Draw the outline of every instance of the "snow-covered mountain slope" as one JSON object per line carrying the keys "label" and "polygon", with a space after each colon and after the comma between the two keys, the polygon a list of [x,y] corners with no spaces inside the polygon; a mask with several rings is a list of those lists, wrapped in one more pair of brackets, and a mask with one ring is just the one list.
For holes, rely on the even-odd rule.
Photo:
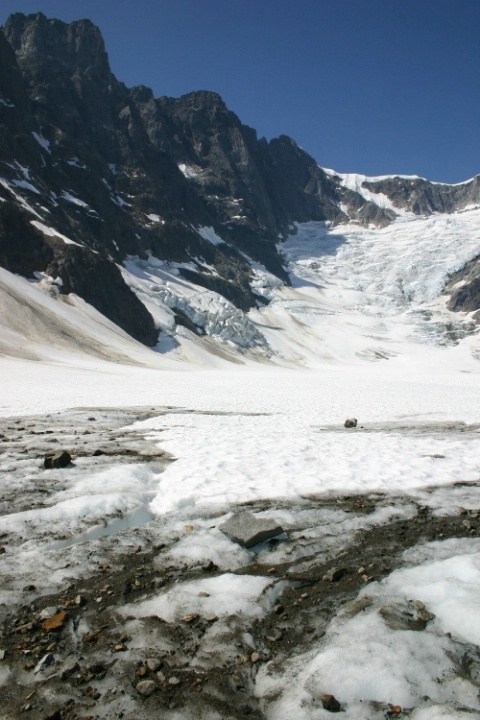
{"label": "snow-covered mountain slope", "polygon": [[[161,261],[151,255],[148,259],[130,258],[120,267],[124,280],[153,318],[160,339],[153,350],[142,347],[76,295],[60,296],[58,282],[39,274],[37,281],[28,282],[2,270],[2,352],[6,355],[35,358],[54,358],[56,352],[78,353],[160,367],[162,363],[186,362],[210,366],[227,361],[245,363],[257,361],[278,365],[316,367],[327,362],[356,363],[375,360],[406,362],[411,358],[449,351],[453,358],[459,347],[463,357],[480,358],[480,347],[476,312],[452,312],[447,308],[449,296],[444,290],[450,278],[480,255],[480,209],[446,215],[438,214],[428,217],[401,217],[385,228],[368,228],[350,223],[334,227],[316,222],[297,224],[288,239],[279,246],[290,277],[290,285],[285,285],[261,265],[246,258],[252,268],[251,290],[259,299],[258,307],[246,312],[236,307],[222,295],[185,279],[180,273],[190,265]],[[452,293],[463,287],[462,281],[448,289]]]}
{"label": "snow-covered mountain slope", "polygon": [[281,355],[309,363],[320,357],[341,360],[360,358],[372,360],[420,352],[420,346],[451,347],[464,341],[476,357],[479,351],[478,326],[472,313],[454,313],[447,309],[447,296],[443,293],[449,277],[480,254],[480,210],[474,210],[450,215],[436,215],[424,218],[401,218],[384,229],[366,228],[349,224],[332,228],[320,223],[308,223],[297,226],[297,232],[281,246],[288,263],[293,287],[275,289],[270,306],[258,311],[251,311],[250,316],[263,320],[265,325],[274,324],[277,318],[288,318],[282,334],[265,328],[264,332],[271,347]]}

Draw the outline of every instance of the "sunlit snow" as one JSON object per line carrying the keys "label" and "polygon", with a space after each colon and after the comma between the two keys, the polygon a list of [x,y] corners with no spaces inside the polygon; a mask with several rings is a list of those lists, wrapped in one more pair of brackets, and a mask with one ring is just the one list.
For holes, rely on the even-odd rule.
{"label": "sunlit snow", "polygon": [[[256,619],[269,612],[282,586],[267,576],[236,575],[234,571],[250,562],[250,552],[230,542],[218,526],[239,503],[284,500],[274,519],[317,538],[324,553],[366,527],[379,526],[395,513],[409,523],[415,498],[438,515],[458,514],[458,507],[478,508],[480,393],[479,337],[471,316],[448,312],[442,291],[450,275],[480,253],[480,211],[399,220],[383,230],[312,223],[299,225],[281,248],[292,282],[287,288],[257,264],[251,286],[271,303],[243,313],[215,293],[182,280],[181,267],[154,259],[130,258],[122,269],[125,279],[151,312],[161,333],[157,353],[140,345],[79,298],[54,294],[48,277],[32,283],[0,270],[0,365],[3,377],[0,407],[4,417],[63,411],[67,425],[75,423],[71,408],[148,407],[153,415],[122,430],[147,439],[176,460],[163,468],[135,463],[87,470],[79,463],[69,474],[66,482],[47,497],[42,507],[14,510],[0,519],[0,532],[10,532],[15,541],[4,565],[12,575],[21,568],[35,578],[41,592],[48,583],[60,587],[66,576],[79,576],[88,560],[78,544],[101,536],[103,523],[154,517],[156,540],[176,536],[167,559],[192,566],[212,559],[223,573],[202,581],[185,581],[144,601],[124,606],[125,614],[136,619],[154,615],[170,621],[200,610],[227,622],[230,612]],[[263,665],[254,683],[268,719],[316,720],[331,716],[320,704],[323,693],[339,694],[345,706],[343,717],[370,720],[385,717],[374,703],[390,703],[410,707],[413,720],[480,718],[477,687],[451,670],[459,649],[480,644],[478,539],[420,542],[404,554],[402,567],[378,582],[372,582],[327,625],[324,636],[316,638],[306,652]],[[361,522],[339,508],[317,511],[308,507],[309,498],[381,493],[393,500]],[[435,617],[422,632],[397,628],[395,617],[423,603]],[[17,493],[25,492],[35,460],[26,456],[22,468],[4,465]],[[176,323],[179,310],[205,333],[198,335]],[[46,236],[73,243],[43,222],[32,222]],[[283,562],[286,551],[281,544],[264,557]],[[69,551],[74,562],[58,566],[57,553]],[[22,587],[4,590],[0,600],[7,604]],[[344,419],[358,417],[358,431],[345,430]],[[202,228],[203,238],[217,242],[217,236]]]}

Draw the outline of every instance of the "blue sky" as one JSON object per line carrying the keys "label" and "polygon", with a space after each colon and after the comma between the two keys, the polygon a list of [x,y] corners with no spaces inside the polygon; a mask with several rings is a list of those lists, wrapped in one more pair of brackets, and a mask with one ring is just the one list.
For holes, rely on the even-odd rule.
{"label": "blue sky", "polygon": [[216,90],[241,120],[269,139],[283,133],[291,136],[322,165],[343,172],[358,172],[371,175],[400,173],[421,175],[435,181],[458,182],[480,173],[480,0],[1,0],[0,25],[11,12],[38,12],[67,21],[88,17],[101,28],[114,74],[129,86],[143,84],[151,87],[156,95],[178,96],[194,89]]}

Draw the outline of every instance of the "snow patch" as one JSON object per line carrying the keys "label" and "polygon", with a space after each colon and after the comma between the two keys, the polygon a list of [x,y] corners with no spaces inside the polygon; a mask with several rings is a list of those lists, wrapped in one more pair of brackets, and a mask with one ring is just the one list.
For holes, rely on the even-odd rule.
{"label": "snow patch", "polygon": [[40,133],[32,132],[32,134],[35,139],[40,145],[40,146],[50,154],[51,154],[50,143],[50,142],[43,137]]}
{"label": "snow patch", "polygon": [[67,244],[71,244],[76,245],[81,247],[83,245],[72,240],[66,236],[60,233],[55,229],[40,222],[36,221],[30,221],[31,224],[43,234],[47,236],[57,238],[61,240]]}
{"label": "snow patch", "polygon": [[197,231],[201,237],[209,242],[214,245],[218,245],[225,244],[223,239],[216,233],[213,227],[208,227],[200,227]]}
{"label": "snow patch", "polygon": [[187,179],[192,179],[198,176],[198,172],[196,171],[190,166],[186,164],[182,163],[181,162],[178,166],[179,169],[182,173]]}

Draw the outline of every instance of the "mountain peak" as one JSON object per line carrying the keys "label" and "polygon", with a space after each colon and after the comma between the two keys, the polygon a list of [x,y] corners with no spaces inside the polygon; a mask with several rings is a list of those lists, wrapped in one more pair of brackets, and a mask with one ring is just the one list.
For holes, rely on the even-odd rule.
{"label": "mountain peak", "polygon": [[97,26],[87,19],[66,23],[57,19],[49,19],[40,12],[28,15],[20,13],[12,14],[7,20],[3,29],[4,34],[16,53],[18,62],[34,69],[37,64],[40,72],[53,62],[61,63],[72,71],[82,72],[96,70],[96,75],[110,74],[109,63],[102,34]]}

